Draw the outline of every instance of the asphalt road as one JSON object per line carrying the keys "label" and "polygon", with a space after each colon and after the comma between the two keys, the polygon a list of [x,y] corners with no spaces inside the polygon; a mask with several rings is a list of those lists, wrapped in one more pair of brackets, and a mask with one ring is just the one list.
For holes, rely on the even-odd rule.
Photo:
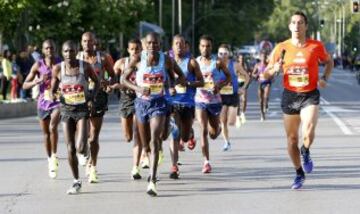
{"label": "asphalt road", "polygon": [[[0,213],[98,213],[273,213],[359,213],[360,205],[358,201],[360,194],[360,101],[359,97],[360,87],[355,81],[354,74],[347,71],[335,70],[327,88],[321,91],[322,96],[320,117],[317,129],[315,142],[311,150],[315,167],[313,173],[308,175],[303,190],[295,191],[290,189],[294,176],[294,171],[287,155],[280,105],[281,81],[277,80],[272,88],[268,118],[265,122],[260,122],[260,116],[256,93],[257,84],[252,84],[249,90],[249,102],[247,114],[247,123],[240,128],[230,127],[232,150],[228,152],[221,152],[223,141],[221,137],[210,143],[210,151],[213,173],[206,175],[201,174],[202,160],[200,146],[193,151],[187,151],[180,154],[180,159],[183,164],[180,168],[181,178],[175,181],[168,178],[170,166],[169,152],[165,153],[165,162],[159,167],[160,179],[158,186],[159,197],[151,198],[145,193],[147,184],[145,180],[131,181],[130,174],[132,163],[131,152],[132,144],[125,143],[120,126],[117,104],[111,105],[100,136],[101,144],[98,165],[100,184],[87,184],[84,169],[80,170],[83,187],[80,195],[70,196],[65,194],[72,182],[72,178],[66,157],[66,150],[61,129],[58,149],[60,164],[58,179],[50,180],[47,175],[47,163],[40,130],[36,117],[0,120]],[[196,136],[199,136],[199,125],[195,123]],[[147,176],[149,170],[142,170],[143,177]],[[168,143],[164,142],[164,150],[168,151]]]}

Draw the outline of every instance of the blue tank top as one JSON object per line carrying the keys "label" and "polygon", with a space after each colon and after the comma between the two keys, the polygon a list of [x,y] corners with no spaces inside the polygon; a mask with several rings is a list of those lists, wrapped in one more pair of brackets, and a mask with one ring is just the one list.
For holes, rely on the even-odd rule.
{"label": "blue tank top", "polygon": [[[227,67],[230,73],[231,77],[231,81],[221,89],[220,94],[223,95],[233,95],[238,93],[238,85],[237,78],[238,78],[236,73],[235,70],[234,64],[235,64],[233,60],[229,60]],[[225,73],[221,72],[222,77],[221,78],[222,81],[225,81],[226,79]]]}
{"label": "blue tank top", "polygon": [[196,89],[195,102],[198,103],[214,104],[221,103],[221,97],[219,93],[215,94],[212,92],[214,88],[215,84],[219,83],[220,80],[221,82],[221,74],[222,72],[217,69],[216,66],[217,59],[216,56],[211,56],[211,61],[210,65],[205,65],[205,64],[201,62],[201,56],[200,56],[196,59],[199,64],[200,69],[203,77],[204,79],[204,87]]}
{"label": "blue tank top", "polygon": [[150,88],[150,94],[149,96],[145,96],[139,93],[137,93],[137,97],[140,98],[147,100],[151,100],[156,98],[163,97],[165,94],[165,84],[166,80],[165,63],[165,55],[161,52],[159,52],[159,57],[158,64],[155,66],[148,66],[147,64],[147,60],[148,56],[143,54],[140,63],[140,67],[136,73],[136,84],[141,87],[146,87]]}
{"label": "blue tank top", "polygon": [[[196,90],[192,87],[177,85],[175,86],[176,91],[176,95],[172,97],[172,103],[177,104],[179,104],[187,106],[194,106],[195,103],[194,99]],[[191,82],[195,81],[195,74],[189,71],[188,66],[191,59],[189,56],[182,58],[181,62],[177,63],[184,75],[187,81]]]}

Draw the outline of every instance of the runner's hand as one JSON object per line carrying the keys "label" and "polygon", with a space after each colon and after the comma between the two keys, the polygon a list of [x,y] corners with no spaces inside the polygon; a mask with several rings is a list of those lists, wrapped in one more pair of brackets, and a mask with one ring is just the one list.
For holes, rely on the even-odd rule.
{"label": "runner's hand", "polygon": [[325,88],[327,85],[327,81],[325,81],[325,80],[321,78],[318,82],[319,87],[321,88]]}
{"label": "runner's hand", "polygon": [[140,93],[145,96],[149,96],[151,92],[150,89],[151,88],[145,87],[140,87],[139,90]]}
{"label": "runner's hand", "polygon": [[218,84],[215,84],[215,85],[212,92],[214,93],[212,94],[218,94],[221,88],[220,88]]}
{"label": "runner's hand", "polygon": [[94,114],[95,112],[94,102],[91,100],[87,102],[88,108],[90,112],[90,114]]}

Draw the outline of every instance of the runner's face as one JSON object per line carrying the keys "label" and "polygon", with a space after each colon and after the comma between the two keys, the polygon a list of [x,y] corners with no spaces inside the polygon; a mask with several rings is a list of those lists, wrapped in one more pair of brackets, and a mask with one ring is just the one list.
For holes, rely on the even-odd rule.
{"label": "runner's face", "polygon": [[266,55],[262,53],[261,55],[260,53],[260,58],[261,62],[265,62],[267,57],[266,56]]}
{"label": "runner's face", "polygon": [[172,48],[173,50],[175,55],[180,55],[184,53],[185,49],[185,43],[184,39],[180,38],[178,38],[178,37],[174,39],[173,42]]}
{"label": "runner's face", "polygon": [[138,55],[139,55],[139,54],[141,51],[141,49],[139,45],[135,43],[130,43],[128,44],[128,48],[127,50],[130,56],[130,57],[134,57]]}
{"label": "runner's face", "polygon": [[62,49],[62,53],[64,60],[69,61],[71,60],[76,59],[76,54],[75,47],[73,47],[70,45],[64,45]]}
{"label": "runner's face", "polygon": [[228,49],[224,48],[219,48],[218,51],[218,57],[222,59],[228,59],[229,57],[229,53]]}
{"label": "runner's face", "polygon": [[92,51],[94,50],[95,40],[90,34],[84,34],[82,37],[81,43],[82,47],[83,50],[86,51]]}
{"label": "runner's face", "polygon": [[153,36],[147,36],[146,39],[146,47],[148,52],[151,53],[155,53],[159,51],[159,41]]}
{"label": "runner's face", "polygon": [[203,40],[200,40],[199,48],[201,55],[201,56],[205,57],[209,57],[211,53],[212,49],[212,46],[211,41],[202,39]]}
{"label": "runner's face", "polygon": [[42,51],[42,52],[45,56],[46,57],[50,57],[54,56],[55,49],[54,45],[50,42],[45,42],[44,44],[43,42]]}
{"label": "runner's face", "polygon": [[289,26],[289,28],[292,34],[293,35],[297,37],[302,37],[306,35],[307,25],[305,22],[304,17],[300,15],[293,15],[291,18]]}

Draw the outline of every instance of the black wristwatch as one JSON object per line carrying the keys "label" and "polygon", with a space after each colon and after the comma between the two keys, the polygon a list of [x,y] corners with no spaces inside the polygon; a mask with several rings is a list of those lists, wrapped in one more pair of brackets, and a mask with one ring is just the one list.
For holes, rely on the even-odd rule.
{"label": "black wristwatch", "polygon": [[324,75],[320,78],[324,81],[327,82],[327,79],[325,75]]}

